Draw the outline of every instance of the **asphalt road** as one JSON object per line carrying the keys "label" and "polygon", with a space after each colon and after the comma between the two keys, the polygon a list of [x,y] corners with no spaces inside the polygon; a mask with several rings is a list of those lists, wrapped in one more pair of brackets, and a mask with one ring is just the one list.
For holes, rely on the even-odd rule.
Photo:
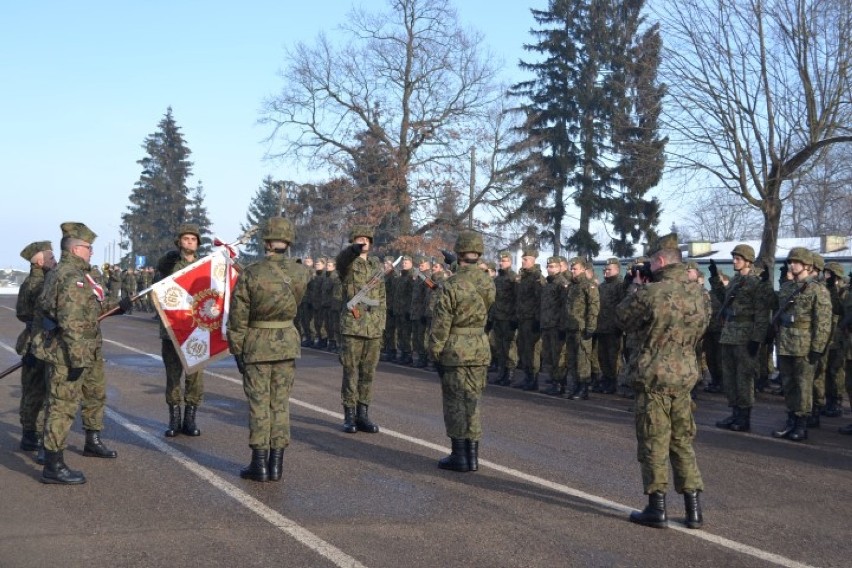
{"label": "asphalt road", "polygon": [[[750,434],[737,434],[712,427],[727,412],[721,395],[704,395],[699,399],[697,453],[707,489],[703,495],[705,530],[684,529],[682,499],[669,491],[670,530],[649,529],[627,522],[628,512],[644,507],[629,400],[596,394],[588,401],[570,401],[489,385],[483,401],[484,430],[479,473],[456,473],[439,470],[435,464],[449,449],[442,422],[439,383],[433,373],[381,363],[370,416],[383,427],[379,434],[346,434],[341,431],[340,367],[334,354],[305,349],[297,367],[297,380],[291,399],[292,443],[285,453],[284,476],[280,483],[257,483],[240,479],[237,472],[249,462],[247,406],[235,366],[229,358],[214,364],[205,371],[206,399],[198,414],[201,437],[164,438],[167,413],[156,323],[146,314],[110,318],[103,323],[109,409],[103,439],[120,454],[116,461],[82,457],[83,433],[78,420],[69,438],[65,461],[88,476],[85,486],[41,485],[33,455],[19,451],[19,373],[0,380],[0,567],[331,566],[397,567],[470,566],[506,567],[559,566],[852,566],[852,438],[835,432],[852,418],[826,419],[804,445],[771,438],[768,433],[782,421],[785,413],[779,397],[760,394]],[[14,317],[14,297],[0,297],[0,368],[17,362],[12,346],[22,326]]]}

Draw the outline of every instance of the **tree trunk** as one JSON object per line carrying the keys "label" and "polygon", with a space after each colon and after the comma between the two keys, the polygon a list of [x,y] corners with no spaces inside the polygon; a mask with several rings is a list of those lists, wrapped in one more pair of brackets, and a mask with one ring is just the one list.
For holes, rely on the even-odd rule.
{"label": "tree trunk", "polygon": [[779,197],[775,197],[780,195],[780,188],[771,188],[767,187],[767,191],[772,197],[765,198],[761,203],[761,209],[764,219],[764,225],[762,233],[760,250],[756,262],[765,261],[769,266],[774,266],[777,247],[777,242],[780,225],[780,220],[782,212],[782,203]]}

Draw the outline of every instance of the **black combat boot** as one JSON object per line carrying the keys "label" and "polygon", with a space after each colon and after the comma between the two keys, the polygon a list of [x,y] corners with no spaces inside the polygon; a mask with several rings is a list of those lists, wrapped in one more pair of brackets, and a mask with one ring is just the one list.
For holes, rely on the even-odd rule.
{"label": "black combat boot", "polygon": [[839,402],[837,397],[833,396],[828,398],[827,405],[822,409],[822,414],[827,417],[833,418],[842,416],[842,398]]}
{"label": "black combat boot", "polygon": [[553,382],[547,391],[544,391],[544,394],[552,396],[557,396],[559,397],[564,396],[565,392],[566,385],[563,383]]}
{"label": "black combat boot", "polygon": [[37,452],[36,458],[35,460],[38,465],[45,465],[46,461],[46,455],[45,450],[43,445],[39,448]]}
{"label": "black combat boot", "polygon": [[283,448],[276,449],[274,448],[270,450],[268,465],[269,481],[278,481],[282,478],[283,460]]}
{"label": "black combat boot", "polygon": [[538,374],[534,374],[529,377],[527,382],[522,386],[522,390],[527,391],[534,391],[532,392],[538,391],[539,385],[539,379]]}
{"label": "black combat boot", "polygon": [[268,466],[269,450],[252,449],[252,456],[251,463],[240,471],[240,477],[244,479],[248,479],[260,482],[265,482],[269,480],[269,470]]}
{"label": "black combat boot", "polygon": [[604,379],[604,384],[602,392],[604,394],[615,394],[617,391],[616,379],[612,378]]}
{"label": "black combat boot", "polygon": [[183,434],[190,436],[200,436],[201,432],[197,427],[195,422],[197,407],[193,405],[187,405],[184,410],[182,429]]}
{"label": "black combat boot", "polygon": [[114,450],[111,450],[104,445],[101,440],[99,431],[91,430],[86,430],[86,438],[84,448],[83,455],[88,457],[111,458],[116,458],[118,453]]}
{"label": "black combat boot", "polygon": [[594,373],[593,372],[591,380],[591,386],[590,390],[594,393],[603,393],[603,383],[600,374]]}
{"label": "black combat boot", "polygon": [[425,353],[421,353],[416,361],[413,366],[416,368],[426,368],[428,364],[428,362],[427,356]]}
{"label": "black combat boot", "polygon": [[411,366],[413,362],[413,357],[411,352],[404,352],[401,359],[400,364],[405,365]]}
{"label": "black combat boot", "polygon": [[587,400],[589,397],[589,382],[576,383],[573,392],[567,397],[571,400]]}
{"label": "black combat boot", "polygon": [[668,524],[667,522],[665,492],[657,491],[648,495],[648,504],[643,511],[639,512],[634,511],[630,515],[630,521],[639,524],[656,528],[667,528]]}
{"label": "black combat boot", "polygon": [[812,408],[812,412],[807,417],[806,423],[808,428],[820,428],[820,418],[822,407],[815,404]]}
{"label": "black combat boot", "polygon": [[82,472],[69,469],[64,462],[62,450],[54,452],[45,450],[45,463],[40,481],[47,484],[66,484],[70,485],[79,484],[84,484],[86,480]]}
{"label": "black combat boot", "polygon": [[511,376],[510,378],[511,370],[505,367],[500,370],[498,378],[492,383],[499,386],[509,386],[511,383]]}
{"label": "black combat boot", "polygon": [[169,405],[169,424],[165,434],[166,437],[174,437],[178,435],[182,429],[181,410],[180,405]]}
{"label": "black combat boot", "polygon": [[696,490],[692,491],[687,491],[683,493],[686,515],[685,523],[688,529],[698,529],[702,527],[703,523],[703,516],[700,502],[699,491]]}
{"label": "black combat boot", "polygon": [[795,420],[796,418],[794,412],[788,412],[786,421],[784,426],[779,429],[772,432],[772,436],[776,438],[784,438],[788,437],[790,433],[794,430],[795,426]]}
{"label": "black combat boot", "polygon": [[358,403],[356,413],[355,424],[358,431],[370,433],[375,433],[379,432],[379,426],[376,424],[370,421],[368,413],[368,405],[360,403]]}
{"label": "black combat boot", "polygon": [[807,429],[808,416],[796,416],[794,429],[786,436],[788,440],[800,442],[805,440],[808,438]]}
{"label": "black combat boot", "polygon": [[357,433],[357,427],[355,423],[355,407],[348,407],[344,406],[344,418],[343,431],[347,433]]}
{"label": "black combat boot", "polygon": [[738,408],[738,415],[734,422],[730,426],[730,430],[738,432],[750,432],[750,421],[751,407],[746,408]]}
{"label": "black combat boot", "polygon": [[740,413],[740,409],[737,407],[732,407],[732,414],[729,416],[721,420],[716,422],[716,427],[726,429],[730,429],[732,424],[738,420]]}
{"label": "black combat boot", "polygon": [[439,460],[438,468],[461,472],[466,472],[470,471],[470,464],[467,455],[467,448],[466,440],[463,439],[451,438],[451,454]]}
{"label": "black combat boot", "polygon": [[328,351],[333,352],[338,352],[337,340],[331,339],[328,342]]}
{"label": "black combat boot", "polygon": [[308,337],[306,337],[306,338],[302,340],[301,345],[303,347],[312,347],[314,342],[312,338]]}
{"label": "black combat boot", "polygon": [[478,471],[478,457],[479,441],[467,439],[465,441],[466,455],[468,462],[469,467],[469,471]]}
{"label": "black combat boot", "polygon": [[22,437],[20,444],[20,449],[23,451],[36,451],[42,447],[42,440],[40,434],[34,430],[23,430]]}

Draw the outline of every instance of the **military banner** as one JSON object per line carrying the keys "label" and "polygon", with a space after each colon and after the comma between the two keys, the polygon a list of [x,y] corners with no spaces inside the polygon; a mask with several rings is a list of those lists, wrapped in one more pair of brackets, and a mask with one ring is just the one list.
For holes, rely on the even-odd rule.
{"label": "military banner", "polygon": [[229,247],[223,247],[206,257],[154,284],[151,293],[158,313],[166,328],[187,373],[198,371],[211,362],[228,355],[228,344],[226,339],[227,311],[230,299],[230,292],[238,276],[231,259],[233,252]]}

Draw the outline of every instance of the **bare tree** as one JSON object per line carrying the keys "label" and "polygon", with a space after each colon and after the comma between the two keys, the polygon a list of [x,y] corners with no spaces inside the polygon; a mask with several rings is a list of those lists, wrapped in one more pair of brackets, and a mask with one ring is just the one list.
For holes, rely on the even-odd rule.
{"label": "bare tree", "polygon": [[847,0],[684,0],[666,3],[660,14],[666,48],[662,74],[671,94],[666,110],[666,121],[671,133],[670,165],[704,171],[715,183],[762,213],[763,218],[760,257],[771,261],[775,254],[783,204],[797,188],[788,180],[818,162],[831,144],[852,141],[849,128],[852,103],[850,96],[850,63],[852,59],[852,4]]}
{"label": "bare tree", "polygon": [[693,240],[701,239],[713,242],[742,240],[759,238],[761,233],[761,216],[759,211],[753,207],[743,204],[741,198],[722,188],[715,188],[708,191],[692,206],[686,226]]}
{"label": "bare tree", "polygon": [[830,149],[824,159],[804,175],[796,178],[792,182],[796,188],[788,202],[787,213],[782,224],[782,230],[787,230],[795,237],[806,237],[830,234],[841,235],[852,235],[852,148],[848,145],[839,145]]}
{"label": "bare tree", "polygon": [[496,72],[489,56],[481,49],[481,35],[461,28],[449,0],[388,0],[388,13],[375,14],[354,8],[342,29],[340,45],[321,34],[312,47],[300,42],[287,54],[282,91],[266,101],[260,121],[273,127],[269,139],[274,149],[269,155],[306,158],[326,169],[330,165],[344,172],[360,151],[359,135],[367,132],[392,160],[394,175],[387,194],[372,196],[394,205],[398,235],[409,236],[417,232],[413,222],[419,205],[427,201],[429,184],[422,183],[427,173],[467,156],[471,142],[460,136],[481,118],[499,94],[493,82]]}

